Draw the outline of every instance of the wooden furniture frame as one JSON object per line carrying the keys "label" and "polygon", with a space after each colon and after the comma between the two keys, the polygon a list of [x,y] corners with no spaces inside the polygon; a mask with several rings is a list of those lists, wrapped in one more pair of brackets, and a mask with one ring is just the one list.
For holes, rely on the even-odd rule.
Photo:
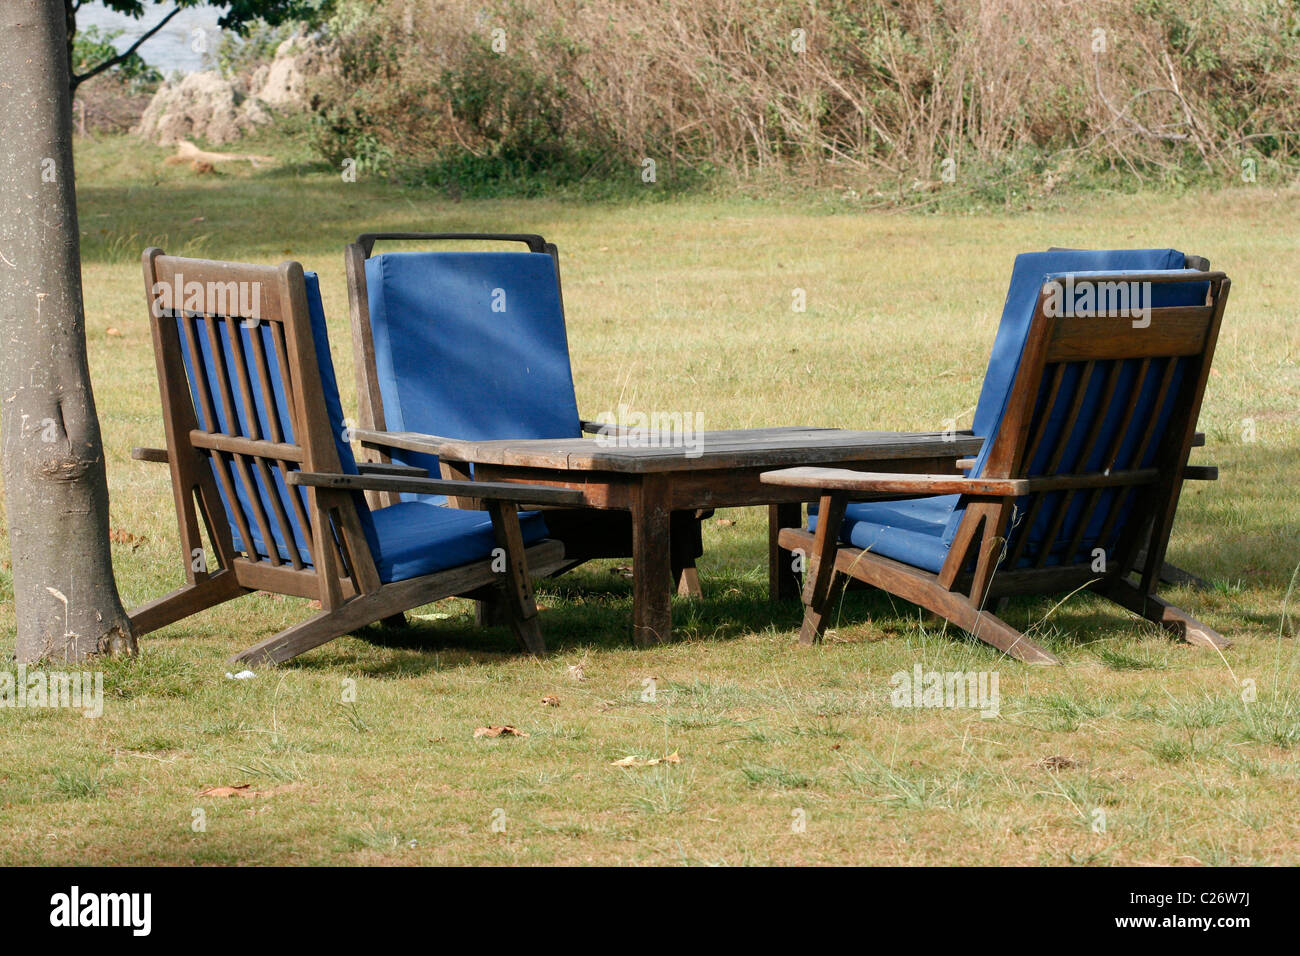
{"label": "wooden furniture frame", "polygon": [[[457,441],[454,437],[388,432],[377,367],[365,267],[377,241],[479,241],[523,243],[530,252],[550,255],[555,265],[557,286],[561,283],[558,248],[539,235],[518,233],[467,233],[387,232],[362,234],[345,249],[357,390],[359,427],[353,431],[368,460],[378,463],[391,462],[394,449],[436,454],[439,441]],[[589,509],[577,510],[553,510],[547,517],[551,535],[565,545],[567,563],[555,573],[560,574],[592,559],[626,557],[633,551],[631,529],[628,523],[597,515]],[[710,513],[681,512],[672,517],[674,584],[679,595],[697,598],[702,595],[695,562],[702,551],[700,524]],[[583,434],[610,434],[621,430],[616,426],[580,419]],[[443,477],[452,480],[469,480],[469,471],[443,464]],[[473,499],[450,497],[448,504],[454,507],[473,507]],[[491,619],[495,613],[486,601],[479,606],[482,619]],[[373,498],[375,505],[391,503],[396,496]],[[562,289],[559,306],[563,309]]]}
{"label": "wooden furniture frame", "polygon": [[[957,472],[954,459],[977,452],[983,440],[967,435],[907,434],[814,428],[769,428],[701,433],[701,455],[690,458],[679,448],[635,444],[616,445],[594,438],[476,442],[456,442],[433,438],[422,445],[418,436],[403,436],[416,451],[435,451],[449,465],[466,469],[472,463],[477,480],[567,489],[581,494],[585,508],[629,513],[633,535],[633,637],[638,645],[646,646],[671,640],[670,582],[685,558],[677,553],[673,524],[682,515],[719,507],[769,506],[784,520],[798,522],[804,502],[817,499],[817,491],[764,484],[759,475],[772,468],[792,464],[834,464],[903,472]],[[773,572],[797,581],[795,556],[773,544],[768,563]]]}
{"label": "wooden furniture frame", "polygon": [[[359,475],[344,474],[327,415],[301,264],[289,261],[274,267],[171,257],[152,247],[142,257],[162,404],[166,449],[135,449],[136,459],[165,463],[170,467],[186,584],[171,593],[135,609],[130,615],[137,633],[146,633],[225,601],[259,590],[319,600],[320,613],[233,656],[235,662],[280,662],[361,627],[445,597],[499,594],[519,641],[532,653],[544,652],[530,576],[550,573],[564,563],[563,546],[549,539],[524,548],[516,506],[521,499],[560,506],[580,502],[581,495],[553,489],[436,480],[405,466],[361,465]],[[489,508],[496,541],[506,554],[506,572],[493,571],[491,559],[409,579],[383,584],[358,514],[357,492],[459,494],[471,493]],[[182,282],[254,283],[259,292],[257,314],[204,313],[201,327],[193,311],[176,312],[160,299],[159,289]],[[217,362],[214,388],[202,374],[194,376],[205,427],[200,426],[182,354],[180,324],[190,357],[199,355],[199,336],[207,335],[213,354],[224,354],[220,340],[243,343],[237,323],[268,327],[274,355],[268,356],[261,333],[249,336],[252,346],[229,347],[236,374]],[[272,415],[268,434],[261,434],[254,415],[247,435],[218,431],[216,408],[226,409],[227,421],[235,421],[233,397],[237,390],[245,409],[254,407],[254,394],[271,395],[274,369],[280,369],[289,416],[287,429]],[[270,510],[257,492],[255,474],[268,489],[277,477],[290,489],[286,496],[272,495]],[[277,532],[289,543],[287,559],[273,545],[253,554],[254,528],[268,544]],[[310,528],[309,561],[295,549],[290,512],[299,528]],[[203,529],[215,555],[215,567],[207,560]],[[232,521],[245,550],[236,551],[231,528]]]}
{"label": "wooden furniture frame", "polygon": [[[1223,272],[1204,273],[1209,290],[1205,305],[1152,309],[1149,328],[1132,328],[1128,320],[1095,316],[1052,317],[1046,314],[1047,285],[1041,291],[1006,413],[981,476],[891,475],[822,468],[792,468],[763,474],[764,483],[820,494],[816,533],[792,526],[779,532],[782,546],[808,554],[802,643],[821,639],[839,582],[849,576],[914,602],[1015,658],[1032,663],[1058,663],[1056,658],[986,609],[987,601],[1011,594],[1063,592],[1085,586],[1192,643],[1223,649],[1229,644],[1220,634],[1157,597],[1156,592],[1230,284]],[[1141,384],[1156,373],[1153,361],[1165,359],[1155,406],[1158,410],[1170,392],[1175,356],[1189,362],[1151,468],[1112,471],[1120,451],[1118,438],[1109,446],[1097,445],[1101,425],[1092,426],[1079,461],[1085,461],[1102,446],[1107,467],[1096,473],[1069,473],[1059,467],[1085,398],[1083,384],[1069,400],[1067,426],[1052,436],[1045,416],[1034,409],[1046,381],[1049,409],[1055,405],[1067,365],[1082,362],[1086,384],[1096,362],[1110,362],[1103,402],[1116,399],[1119,359],[1140,359],[1140,372],[1124,414],[1120,437],[1131,424]],[[882,496],[910,497],[962,493],[968,502],[941,570],[936,574],[838,541],[847,501]],[[1099,538],[1118,533],[1115,555],[1100,574],[1078,559],[1080,540],[1106,488],[1114,490]],[[1010,532],[1017,500],[1028,497],[1028,510],[1019,527],[1032,529],[1049,492],[1062,492],[1031,567],[1018,567],[1029,535]],[[1058,539],[1068,510],[1077,496],[1083,496],[1085,511],[1065,549],[1066,565],[1045,564]],[[1157,272],[1088,277],[1094,281],[1188,282],[1185,275]],[[1027,469],[1047,440],[1052,451],[1047,475],[1030,476]],[[1133,460],[1142,461],[1156,428],[1152,415]]]}

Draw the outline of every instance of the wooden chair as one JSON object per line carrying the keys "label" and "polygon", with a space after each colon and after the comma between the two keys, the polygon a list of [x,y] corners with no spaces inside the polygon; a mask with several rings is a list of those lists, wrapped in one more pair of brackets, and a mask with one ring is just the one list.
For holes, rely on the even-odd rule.
{"label": "wooden chair", "polygon": [[[993,614],[985,603],[1002,595],[1065,592],[1085,586],[1193,643],[1222,648],[1229,643],[1213,630],[1155,596],[1230,283],[1223,273],[1185,270],[1080,274],[1075,281],[1149,283],[1154,304],[1148,327],[1135,327],[1132,317],[1096,314],[1056,315],[1049,281],[1060,277],[1043,271],[1045,252],[1018,257],[1008,309],[1028,290],[1034,297],[1024,349],[1013,365],[1012,386],[978,458],[960,475],[884,475],[837,469],[792,468],[765,473],[764,482],[821,490],[819,506],[810,530],[782,529],[780,544],[808,556],[801,641],[809,643],[821,637],[838,583],[847,575],[916,603],[1019,660],[1057,664],[1057,659]],[[886,496],[898,498],[853,505],[849,501]]]}
{"label": "wooden chair", "polygon": [[[582,496],[554,489],[430,479],[423,470],[401,465],[357,465],[347,440],[316,278],[294,261],[272,267],[171,257],[149,248],[142,260],[162,402],[166,449],[135,449],[134,457],[170,465],[187,584],[130,613],[137,633],[146,633],[224,601],[258,590],[319,600],[320,613],[235,655],[238,662],[279,662],[376,621],[446,597],[500,595],[514,633],[531,653],[544,652],[529,574],[548,574],[564,563],[563,546],[546,538],[539,518],[518,516],[517,502],[571,504]],[[487,511],[453,511],[413,501],[379,509],[369,508],[363,492],[470,494],[486,503]],[[201,534],[201,517],[215,559],[210,559]]]}
{"label": "wooden chair", "polygon": [[[445,463],[414,447],[402,448],[404,433],[417,433],[424,449],[430,436],[462,440],[575,437],[610,432],[613,427],[579,417],[570,364],[556,245],[535,234],[372,233],[361,235],[346,251],[360,426],[355,433],[371,461],[409,464],[461,480],[470,476],[457,463]],[[550,536],[565,544],[567,570],[593,558],[630,557],[633,533],[626,513],[561,508],[544,514]],[[700,596],[696,560],[702,551],[700,521],[707,513],[683,512],[672,517],[673,574],[679,594]],[[527,251],[430,251],[372,254],[377,241],[519,242]],[[456,497],[432,500],[458,508],[465,503]]]}

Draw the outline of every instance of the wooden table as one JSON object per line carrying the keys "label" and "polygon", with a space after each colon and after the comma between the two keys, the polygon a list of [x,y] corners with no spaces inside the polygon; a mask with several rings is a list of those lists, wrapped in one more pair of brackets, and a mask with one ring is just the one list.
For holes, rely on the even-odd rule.
{"label": "wooden table", "polygon": [[408,433],[387,435],[393,445],[440,456],[445,477],[468,478],[471,463],[475,479],[547,485],[582,490],[589,508],[630,511],[633,525],[634,608],[633,635],[639,645],[668,641],[671,637],[672,515],[697,509],[769,505],[769,582],[772,599],[795,597],[799,589],[793,559],[775,544],[779,528],[800,526],[803,502],[816,499],[816,491],[763,484],[758,480],[762,471],[795,465],[834,466],[876,471],[956,474],[955,459],[976,455],[983,441],[967,433],[902,433],[813,428],[763,428],[699,433],[697,454],[688,454],[688,448],[656,446],[639,437],[615,435],[557,440],[451,441]]}

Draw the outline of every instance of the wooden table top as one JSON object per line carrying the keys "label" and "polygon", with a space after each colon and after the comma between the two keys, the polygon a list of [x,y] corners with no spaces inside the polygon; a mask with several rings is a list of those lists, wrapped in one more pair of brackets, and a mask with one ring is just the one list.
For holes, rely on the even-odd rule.
{"label": "wooden table top", "polygon": [[403,444],[407,449],[435,453],[446,460],[515,467],[591,472],[599,471],[631,474],[740,468],[774,468],[813,462],[822,463],[953,456],[963,457],[977,454],[984,440],[967,433],[907,433],[819,428],[787,427],[710,431],[692,436],[692,447],[673,446],[634,436],[600,436],[579,438],[482,441],[431,440],[421,448],[418,435],[405,434]]}

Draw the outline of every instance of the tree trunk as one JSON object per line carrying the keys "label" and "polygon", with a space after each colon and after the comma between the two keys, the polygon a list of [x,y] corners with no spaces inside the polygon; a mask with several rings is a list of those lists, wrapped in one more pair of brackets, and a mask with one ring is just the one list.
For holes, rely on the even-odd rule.
{"label": "tree trunk", "polygon": [[3,0],[0,4],[0,298],[0,437],[12,559],[19,661],[78,660],[93,654],[133,652],[136,644],[118,596],[111,563],[105,464],[87,364],[71,137],[71,115],[64,3],[59,0]]}

